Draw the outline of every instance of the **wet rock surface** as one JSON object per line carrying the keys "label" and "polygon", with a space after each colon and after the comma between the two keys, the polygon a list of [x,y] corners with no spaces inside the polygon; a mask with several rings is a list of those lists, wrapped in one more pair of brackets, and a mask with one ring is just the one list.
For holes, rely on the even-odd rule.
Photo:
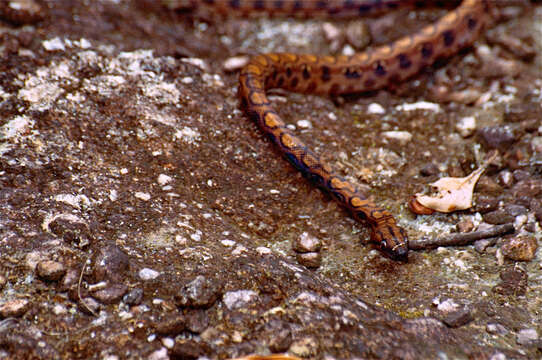
{"label": "wet rock surface", "polygon": [[[0,3],[0,318],[0,358],[37,359],[120,357],[163,359],[231,358],[254,353],[284,352],[310,358],[437,358],[536,358],[539,354],[542,269],[540,251],[532,251],[529,260],[519,263],[508,255],[506,244],[525,234],[539,244],[542,213],[541,142],[540,5],[529,5],[528,12],[512,6],[514,17],[500,19],[495,29],[505,40],[480,39],[474,50],[431,68],[393,90],[336,99],[278,92],[270,98],[278,112],[307,142],[374,199],[394,213],[411,238],[483,228],[487,223],[514,222],[517,234],[494,238],[476,248],[468,246],[411,252],[407,265],[387,260],[367,242],[370,232],[300,176],[237,108],[237,74],[221,70],[226,58],[266,51],[347,52],[371,39],[377,45],[419,28],[423,19],[437,19],[440,10],[420,10],[420,16],[386,15],[380,19],[332,21],[339,35],[330,42],[322,36],[325,22],[318,20],[251,19],[203,20],[165,8],[159,1],[136,0],[99,2],[14,0],[15,7]],[[475,195],[476,207],[458,214],[413,217],[404,205],[418,188],[441,175],[465,176],[494,148],[500,152]],[[441,99],[428,109],[404,110],[404,105]],[[291,245],[306,233],[317,238],[294,250]],[[446,312],[434,308],[434,299],[452,299]],[[359,45],[354,38],[366,29],[370,31]],[[408,135],[408,141],[399,141],[395,135]],[[517,29],[531,29],[517,37]]]}

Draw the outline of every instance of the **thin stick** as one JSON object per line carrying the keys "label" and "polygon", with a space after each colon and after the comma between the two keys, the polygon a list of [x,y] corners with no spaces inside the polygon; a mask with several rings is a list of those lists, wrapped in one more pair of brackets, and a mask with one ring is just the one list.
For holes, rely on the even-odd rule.
{"label": "thin stick", "polygon": [[467,233],[456,233],[443,235],[435,238],[424,238],[417,240],[409,240],[409,249],[416,250],[429,249],[441,246],[461,246],[468,245],[476,241],[481,239],[494,237],[513,232],[515,231],[513,224],[509,223],[508,224],[498,225],[492,227],[484,230],[475,231]]}

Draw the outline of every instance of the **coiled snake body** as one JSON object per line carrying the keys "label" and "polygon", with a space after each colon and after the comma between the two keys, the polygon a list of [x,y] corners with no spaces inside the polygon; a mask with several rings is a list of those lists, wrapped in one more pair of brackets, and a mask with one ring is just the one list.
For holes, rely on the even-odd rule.
{"label": "coiled snake body", "polygon": [[[400,261],[408,261],[408,243],[406,232],[398,226],[392,214],[372,202],[353,185],[338,174],[289,129],[273,108],[266,96],[266,89],[281,88],[296,92],[335,95],[376,90],[409,78],[426,66],[433,64],[437,58],[450,56],[460,49],[473,43],[483,29],[489,9],[489,0],[463,0],[459,6],[434,23],[423,28],[417,33],[403,37],[390,44],[350,56],[318,56],[309,54],[273,53],[256,55],[240,72],[238,92],[242,106],[250,118],[255,121],[297,169],[321,188],[329,192],[336,201],[349,210],[355,219],[369,224],[371,228],[371,239],[387,256]],[[335,13],[345,10],[362,14],[381,11],[384,7],[393,8],[410,1],[389,0],[295,1],[202,0],[195,3],[205,6],[212,6],[220,12],[234,11],[244,13],[255,11],[267,11],[273,13],[287,13],[291,11],[301,11],[308,15],[312,11]]]}

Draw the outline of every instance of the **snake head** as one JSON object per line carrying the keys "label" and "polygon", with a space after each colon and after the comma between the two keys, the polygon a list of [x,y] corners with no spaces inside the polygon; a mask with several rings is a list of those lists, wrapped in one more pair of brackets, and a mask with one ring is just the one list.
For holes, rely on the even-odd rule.
{"label": "snake head", "polygon": [[378,223],[373,229],[371,236],[371,242],[375,243],[385,255],[395,261],[406,262],[408,261],[408,239],[405,231],[394,223]]}

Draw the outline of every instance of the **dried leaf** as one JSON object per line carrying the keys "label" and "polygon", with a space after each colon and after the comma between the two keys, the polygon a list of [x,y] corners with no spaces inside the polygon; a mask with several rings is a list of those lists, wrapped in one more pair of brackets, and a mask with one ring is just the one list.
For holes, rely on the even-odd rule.
{"label": "dried leaf", "polygon": [[419,194],[415,195],[409,204],[412,211],[418,214],[430,214],[432,210],[447,213],[459,210],[469,209],[472,205],[472,200],[474,187],[489,163],[495,158],[496,154],[486,161],[486,163],[466,177],[460,178],[448,177],[442,178],[431,184],[437,191],[436,195],[430,196]]}

